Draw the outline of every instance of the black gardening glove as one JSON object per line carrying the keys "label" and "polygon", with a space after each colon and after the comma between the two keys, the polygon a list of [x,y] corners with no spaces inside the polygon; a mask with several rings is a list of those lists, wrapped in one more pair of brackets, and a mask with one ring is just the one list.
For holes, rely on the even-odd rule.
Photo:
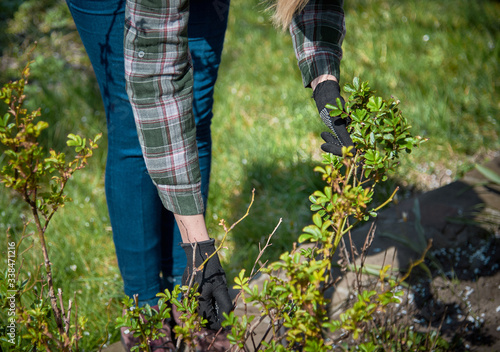
{"label": "black gardening glove", "polygon": [[[232,302],[228,292],[227,284],[224,270],[222,268],[217,254],[215,254],[205,265],[201,271],[196,272],[194,280],[199,286],[198,291],[200,292],[199,301],[199,314],[208,321],[206,327],[213,330],[218,330],[221,326],[221,322],[224,320],[223,313],[229,314],[232,308]],[[183,275],[182,281],[183,285],[189,285],[190,278],[193,271],[193,250],[195,250],[194,259],[194,266],[199,267],[215,250],[215,240],[213,239],[207,241],[197,242],[195,248],[193,248],[194,244],[188,243],[182,243],[181,246],[185,251],[187,258],[187,265]]]}
{"label": "black gardening glove", "polygon": [[[326,152],[331,153],[338,156],[342,156],[342,146],[355,146],[346,128],[348,121],[340,116],[331,117],[329,114],[330,109],[326,108],[327,104],[337,105],[337,97],[341,100],[343,110],[345,102],[340,93],[340,88],[338,82],[332,80],[328,80],[318,84],[315,88],[313,95],[321,118],[328,128],[329,127],[332,133],[322,131],[321,136],[325,141],[326,143],[322,144],[321,149]],[[354,154],[357,152],[355,148],[350,151]]]}

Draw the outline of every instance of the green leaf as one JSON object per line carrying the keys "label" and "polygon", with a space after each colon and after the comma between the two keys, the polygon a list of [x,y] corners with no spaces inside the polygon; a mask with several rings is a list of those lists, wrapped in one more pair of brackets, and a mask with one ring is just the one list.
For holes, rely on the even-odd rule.
{"label": "green leaf", "polygon": [[316,166],[314,169],[315,172],[319,172],[325,174],[326,174],[326,170],[322,167],[320,166]]}
{"label": "green leaf", "polygon": [[326,197],[330,199],[332,198],[332,187],[325,187],[325,189],[324,189]]}
{"label": "green leaf", "polygon": [[366,106],[367,106],[368,109],[373,112],[378,111],[380,111],[383,103],[382,104],[382,99],[381,97],[377,97],[371,96],[369,99],[369,101]]}
{"label": "green leaf", "polygon": [[6,113],[0,121],[0,126],[6,127],[10,118],[10,114],[8,113]]}
{"label": "green leaf", "polygon": [[315,214],[314,214],[312,219],[314,224],[319,228],[321,228],[321,227],[323,223],[321,216],[317,213]]}
{"label": "green leaf", "polygon": [[45,129],[49,127],[49,124],[47,122],[43,121],[39,121],[34,127],[35,132],[36,130],[37,136]]}
{"label": "green leaf", "polygon": [[346,84],[343,89],[345,92],[349,93],[353,93],[357,90],[350,84]]}
{"label": "green leaf", "polygon": [[359,82],[359,77],[354,77],[353,80],[353,85],[357,91],[358,90],[359,90],[360,87]]}
{"label": "green leaf", "polygon": [[475,167],[482,175],[490,181],[498,185],[500,185],[500,175],[492,170],[488,168],[478,164],[476,164]]}
{"label": "green leaf", "polygon": [[373,133],[372,131],[369,135],[370,143],[373,145],[375,145],[376,142],[375,137],[374,131]]}
{"label": "green leaf", "polygon": [[385,134],[384,133],[383,138],[384,140],[393,141],[394,141],[394,136],[391,134],[387,134],[389,133]]}
{"label": "green leaf", "polygon": [[323,209],[323,207],[321,205],[317,204],[312,204],[310,208],[312,212],[313,211],[317,211]]}
{"label": "green leaf", "polygon": [[97,134],[94,138],[93,142],[95,143],[102,138],[102,133],[98,133],[100,134]]}
{"label": "green leaf", "polygon": [[326,107],[332,110],[329,113],[329,114],[331,117],[340,116],[338,115],[342,114],[343,110],[338,108],[336,105],[331,104],[327,104]]}
{"label": "green leaf", "polygon": [[321,232],[319,228],[313,225],[309,225],[303,229],[303,233],[304,232],[313,236],[311,237],[314,238],[316,240],[320,238],[321,238]]}
{"label": "green leaf", "polygon": [[309,240],[314,237],[310,234],[303,234],[299,236],[298,241],[299,243],[303,243]]}
{"label": "green leaf", "polygon": [[81,145],[81,137],[77,135],[71,134],[68,135],[67,145],[70,146],[74,146],[76,147]]}

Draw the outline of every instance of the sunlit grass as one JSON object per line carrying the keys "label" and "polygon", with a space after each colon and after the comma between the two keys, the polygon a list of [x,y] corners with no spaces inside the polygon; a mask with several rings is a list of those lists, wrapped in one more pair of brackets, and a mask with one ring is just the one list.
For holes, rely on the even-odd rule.
{"label": "sunlit grass", "polygon": [[422,148],[411,158],[405,160],[401,174],[414,179],[404,180],[415,183],[414,165],[427,163],[440,164],[451,171],[454,177],[460,176],[467,167],[459,163],[477,159],[488,150],[498,150],[500,129],[498,96],[499,54],[499,26],[497,21],[500,8],[498,2],[484,1],[469,2],[461,1],[358,1],[346,3],[346,19],[348,30],[344,47],[343,76],[349,78],[355,75],[371,82],[373,88],[384,95],[393,95],[400,99],[402,108],[414,127],[414,131],[430,139],[426,147]]}
{"label": "sunlit grass", "polygon": [[[347,34],[345,41],[341,83],[346,83],[356,76],[369,81],[373,89],[383,96],[394,96],[401,100],[401,106],[414,128],[414,133],[430,139],[423,147],[404,161],[400,173],[395,178],[398,182],[416,189],[427,189],[419,173],[445,172],[449,180],[458,177],[489,150],[497,150],[499,134],[497,81],[498,73],[498,25],[495,21],[499,12],[499,5],[492,2],[436,1],[357,1],[345,3]],[[243,251],[232,251],[228,266],[238,270],[240,260],[246,266],[250,265],[257,251],[257,242],[266,236],[280,217],[284,219],[271,252],[275,255],[289,248],[309,219],[307,196],[318,183],[310,165],[319,161],[320,132],[324,129],[310,97],[312,91],[303,89],[288,33],[275,32],[261,6],[255,1],[233,6],[217,91],[213,131],[215,143],[214,167],[208,215],[212,232],[217,233],[217,219],[223,217],[233,219],[244,212],[253,187],[257,190],[253,214],[233,232],[234,247]]]}

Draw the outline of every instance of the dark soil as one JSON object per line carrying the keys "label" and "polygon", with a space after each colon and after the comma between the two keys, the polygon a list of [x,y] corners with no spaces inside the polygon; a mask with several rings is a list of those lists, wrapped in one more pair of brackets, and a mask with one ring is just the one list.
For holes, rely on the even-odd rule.
{"label": "dark soil", "polygon": [[[405,201],[380,213],[377,219],[374,240],[367,255],[366,263],[380,265],[391,264],[405,272],[412,262],[419,258],[427,241],[432,240],[432,246],[427,254],[424,264],[414,268],[406,283],[410,284],[403,301],[396,312],[388,312],[385,317],[387,324],[387,314],[394,324],[399,320],[416,331],[440,331],[443,337],[450,343],[452,351],[500,351],[500,186],[489,181],[475,170],[467,174],[463,179]],[[351,234],[357,247],[361,248],[369,228],[369,223]],[[500,175],[500,158],[496,158],[485,165]],[[347,296],[334,292],[334,307],[339,309]]]}

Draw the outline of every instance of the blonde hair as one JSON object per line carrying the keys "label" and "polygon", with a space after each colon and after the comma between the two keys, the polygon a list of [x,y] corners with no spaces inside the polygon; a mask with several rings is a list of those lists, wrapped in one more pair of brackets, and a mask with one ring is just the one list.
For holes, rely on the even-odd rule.
{"label": "blonde hair", "polygon": [[297,13],[303,10],[309,0],[275,0],[274,4],[269,7],[274,10],[273,18],[273,22],[279,27],[285,30],[289,26],[292,21],[293,16]]}

